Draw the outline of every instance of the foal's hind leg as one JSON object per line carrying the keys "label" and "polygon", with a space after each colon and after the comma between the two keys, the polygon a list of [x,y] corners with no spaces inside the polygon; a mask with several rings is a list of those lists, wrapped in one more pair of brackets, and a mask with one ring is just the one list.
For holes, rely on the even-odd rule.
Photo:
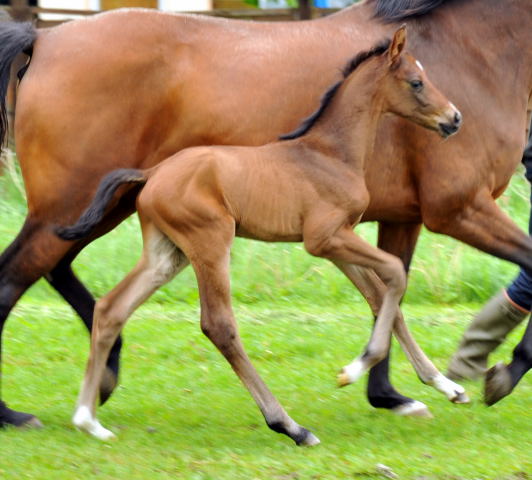
{"label": "foal's hind leg", "polygon": [[201,327],[203,332],[214,344],[224,356],[256,402],[263,415],[268,426],[276,432],[286,434],[298,445],[312,446],[319,443],[318,438],[305,428],[296,423],[285,411],[263,381],[253,366],[242,345],[231,306],[229,272],[230,247],[234,234],[234,224],[231,220],[226,222],[218,221],[210,231],[203,230],[200,236],[181,238],[177,242],[190,259],[198,280],[201,306]]}
{"label": "foal's hind leg", "polygon": [[73,417],[73,423],[79,428],[100,439],[105,440],[114,436],[110,431],[101,426],[95,416],[98,389],[105,367],[105,363],[111,348],[130,315],[158,288],[169,281],[184,268],[188,265],[188,261],[182,253],[161,233],[152,226],[143,225],[144,241],[144,248],[142,258],[132,271],[108,294],[96,303],[90,353],[86,372],[75,413]]}

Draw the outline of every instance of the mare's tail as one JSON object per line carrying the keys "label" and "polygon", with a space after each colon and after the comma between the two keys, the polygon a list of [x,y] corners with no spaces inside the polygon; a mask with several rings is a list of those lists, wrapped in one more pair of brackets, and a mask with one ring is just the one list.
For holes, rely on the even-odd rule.
{"label": "mare's tail", "polygon": [[115,193],[119,187],[125,184],[144,185],[147,180],[147,171],[135,169],[119,169],[113,171],[105,176],[99,185],[95,196],[92,202],[89,206],[83,213],[74,225],[63,227],[57,227],[55,233],[64,240],[77,240],[88,236],[101,221],[109,204],[113,200]]}
{"label": "mare's tail", "polygon": [[7,135],[8,127],[8,122],[6,104],[6,98],[10,75],[10,71],[11,65],[17,55],[23,52],[28,54],[37,36],[37,32],[31,23],[3,22],[0,22],[0,147],[4,144]]}

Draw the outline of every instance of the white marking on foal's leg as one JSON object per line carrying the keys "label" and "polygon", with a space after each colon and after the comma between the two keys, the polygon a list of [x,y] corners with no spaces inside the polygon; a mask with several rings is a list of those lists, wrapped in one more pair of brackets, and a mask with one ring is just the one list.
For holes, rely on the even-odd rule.
{"label": "white marking on foal's leg", "polygon": [[393,413],[394,413],[400,416],[413,416],[418,417],[433,418],[433,416],[428,408],[424,403],[418,401],[415,401],[402,404],[392,409]]}
{"label": "white marking on foal's leg", "polygon": [[74,425],[78,428],[101,440],[109,440],[115,438],[115,436],[111,431],[104,428],[92,415],[86,406],[78,407],[72,419]]}
{"label": "white marking on foal's leg", "polygon": [[439,374],[427,383],[432,386],[439,391],[445,394],[449,400],[455,403],[469,403],[469,399],[463,387],[447,378],[443,374],[439,373]]}
{"label": "white marking on foal's leg", "polygon": [[343,368],[339,374],[337,378],[338,385],[342,387],[353,383],[361,377],[365,373],[368,368],[366,363],[361,356],[360,356],[351,363]]}

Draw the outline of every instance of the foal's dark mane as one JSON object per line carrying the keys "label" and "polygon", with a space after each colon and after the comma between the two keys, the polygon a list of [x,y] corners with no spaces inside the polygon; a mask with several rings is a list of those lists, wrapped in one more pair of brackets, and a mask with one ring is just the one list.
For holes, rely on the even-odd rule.
{"label": "foal's dark mane", "polygon": [[302,122],[298,128],[292,132],[280,136],[279,140],[288,140],[297,138],[303,136],[313,127],[329,105],[340,87],[351,73],[352,73],[364,62],[373,56],[380,55],[387,51],[391,43],[391,39],[385,39],[367,51],[360,52],[356,56],[349,60],[342,70],[343,79],[337,82],[330,87],[321,98],[320,106],[315,112],[305,119]]}
{"label": "foal's dark mane", "polygon": [[434,10],[442,4],[459,1],[460,0],[368,0],[368,3],[373,3],[374,5],[375,17],[387,22],[398,22],[424,15]]}

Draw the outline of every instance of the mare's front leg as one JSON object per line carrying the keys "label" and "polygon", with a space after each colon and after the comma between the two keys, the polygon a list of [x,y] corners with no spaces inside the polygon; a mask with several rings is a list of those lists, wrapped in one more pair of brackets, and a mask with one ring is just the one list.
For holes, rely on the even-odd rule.
{"label": "mare's front leg", "polygon": [[96,402],[98,394],[98,387],[104,374],[106,362],[111,348],[128,319],[135,309],[139,306],[158,288],[169,281],[184,268],[188,265],[188,261],[182,253],[160,232],[150,225],[143,223],[144,248],[142,258],[132,271],[108,294],[96,303],[91,341],[91,348],[85,376],[73,420],[75,426],[102,440],[106,440],[115,437],[113,433],[102,426],[96,418]]}
{"label": "mare's front leg", "polygon": [[532,317],[530,317],[526,330],[522,339],[513,351],[511,364],[505,365],[500,362],[495,365],[486,373],[484,399],[486,404],[490,406],[496,403],[506,396],[510,394],[521,379],[532,367]]}
{"label": "mare's front leg", "polygon": [[276,432],[289,436],[297,445],[310,446],[318,444],[320,440],[308,430],[298,424],[289,416],[258,374],[245,351],[240,338],[231,305],[229,273],[230,247],[234,234],[234,221],[230,219],[211,220],[210,225],[194,236],[189,234],[186,238],[176,236],[176,241],[189,257],[196,274],[199,289],[201,308],[201,329],[224,356],[254,399],[263,415],[268,426]]}

